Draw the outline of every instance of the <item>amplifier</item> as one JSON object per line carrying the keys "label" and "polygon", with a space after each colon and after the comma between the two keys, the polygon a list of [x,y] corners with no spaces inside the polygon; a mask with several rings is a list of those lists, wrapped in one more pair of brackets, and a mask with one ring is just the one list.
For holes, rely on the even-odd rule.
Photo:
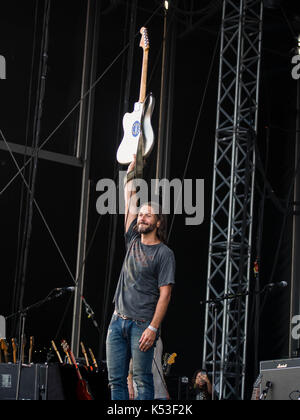
{"label": "amplifier", "polygon": [[[58,366],[54,365],[36,364],[31,365],[22,365],[20,380],[19,396],[18,397],[19,400],[45,400],[49,399],[56,400],[63,400],[67,398],[63,389],[60,371]],[[17,389],[19,370],[19,364],[6,363],[8,364],[0,364],[0,400],[16,400],[17,394]]]}
{"label": "amplifier", "polygon": [[[77,389],[78,379],[75,367],[70,365],[52,364],[33,364],[31,365],[22,365],[19,394],[19,400],[77,400]],[[11,363],[0,364],[0,400],[16,400],[17,388],[19,369],[19,365]],[[94,399],[104,400],[110,398],[106,371],[92,372],[87,371],[85,368],[81,368],[81,374],[89,383]]]}
{"label": "amplifier", "polygon": [[[15,400],[16,398],[18,375],[18,364],[0,364],[0,400]],[[21,376],[20,385],[19,399],[24,400],[39,400],[39,391],[37,381],[38,372],[37,371],[37,365],[22,367],[22,372]]]}
{"label": "amplifier", "polygon": [[300,399],[300,358],[296,358],[292,359],[285,359],[268,361],[264,361],[260,363],[261,382],[260,391],[263,399],[270,400],[296,400]]}

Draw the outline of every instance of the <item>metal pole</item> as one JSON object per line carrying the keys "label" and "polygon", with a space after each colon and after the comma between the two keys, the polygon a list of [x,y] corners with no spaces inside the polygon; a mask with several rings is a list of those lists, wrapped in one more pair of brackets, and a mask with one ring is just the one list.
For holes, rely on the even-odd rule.
{"label": "metal pole", "polygon": [[171,139],[172,113],[173,93],[174,83],[175,61],[176,29],[174,21],[174,11],[172,7],[174,3],[174,1],[170,3],[165,1],[164,18],[163,43],[162,52],[162,72],[161,81],[160,102],[159,119],[157,144],[156,167],[156,181],[155,191],[158,195],[158,181],[163,178],[168,178],[169,174],[170,151]]}
{"label": "metal pole", "polygon": [[[89,182],[90,160],[92,137],[92,127],[94,99],[94,89],[88,95],[81,103],[80,110],[78,140],[78,153],[80,153],[83,163],[80,215],[79,224],[78,244],[76,274],[76,284],[74,296],[73,319],[72,329],[71,348],[75,356],[78,357],[79,352],[81,324],[82,302],[85,268],[86,240],[88,220],[89,200]],[[88,0],[87,9],[86,30],[82,84],[82,96],[94,82],[96,71],[98,31],[99,14],[99,3]]]}

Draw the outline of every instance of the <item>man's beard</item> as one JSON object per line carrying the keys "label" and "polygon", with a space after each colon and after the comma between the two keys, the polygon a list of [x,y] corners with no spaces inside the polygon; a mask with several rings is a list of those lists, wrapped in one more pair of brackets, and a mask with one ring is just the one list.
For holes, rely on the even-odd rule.
{"label": "man's beard", "polygon": [[156,224],[148,224],[150,225],[143,224],[139,223],[141,224],[138,224],[138,232],[141,234],[146,234],[150,233],[154,231],[156,227]]}

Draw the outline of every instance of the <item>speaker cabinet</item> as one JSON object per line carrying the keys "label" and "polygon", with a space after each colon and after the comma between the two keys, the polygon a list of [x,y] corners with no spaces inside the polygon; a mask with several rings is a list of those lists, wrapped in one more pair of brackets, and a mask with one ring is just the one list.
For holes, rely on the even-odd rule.
{"label": "speaker cabinet", "polygon": [[[18,365],[14,364],[0,364],[0,400],[15,400],[16,398],[18,377]],[[20,383],[19,400],[39,400],[39,393],[37,380],[38,372],[38,366],[36,365],[22,367],[22,371]]]}
{"label": "speaker cabinet", "polygon": [[293,359],[285,359],[260,362],[261,383],[260,392],[265,397],[261,399],[272,400],[296,400],[300,399],[300,358]]}
{"label": "speaker cabinet", "polygon": [[[22,365],[21,373],[20,377],[19,400],[77,400],[77,392],[78,377],[74,366],[57,364],[33,364],[31,365]],[[19,369],[18,364],[6,363],[8,364],[0,364],[0,400],[16,400]],[[109,400],[110,398],[106,371],[93,372],[89,373],[85,368],[81,368],[81,374],[86,379],[90,386],[94,399],[98,400]]]}

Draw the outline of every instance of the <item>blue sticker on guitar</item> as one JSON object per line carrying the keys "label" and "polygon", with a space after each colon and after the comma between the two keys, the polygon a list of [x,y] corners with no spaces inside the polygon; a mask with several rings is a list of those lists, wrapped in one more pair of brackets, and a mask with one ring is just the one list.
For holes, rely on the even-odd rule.
{"label": "blue sticker on guitar", "polygon": [[138,121],[134,122],[134,123],[132,127],[132,133],[133,137],[137,137],[140,133],[140,123],[141,122]]}

